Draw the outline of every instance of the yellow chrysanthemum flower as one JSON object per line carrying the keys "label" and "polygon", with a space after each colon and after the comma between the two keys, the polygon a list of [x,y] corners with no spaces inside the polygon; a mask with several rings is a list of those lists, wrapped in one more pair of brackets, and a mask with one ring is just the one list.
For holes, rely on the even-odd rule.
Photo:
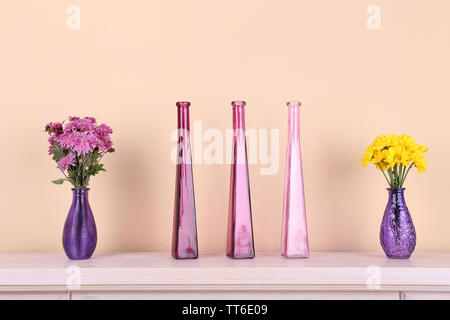
{"label": "yellow chrysanthemum flower", "polygon": [[369,147],[367,149],[365,154],[361,160],[362,166],[366,166],[370,163],[373,156],[373,150]]}
{"label": "yellow chrysanthemum flower", "polygon": [[[423,154],[429,150],[426,147],[415,143],[414,139],[408,135],[397,135],[390,134],[377,136],[372,144],[367,148],[365,153],[361,160],[362,166],[366,166],[370,163],[373,163],[377,169],[381,170],[389,184],[393,188],[401,188],[412,166],[416,167],[419,173],[423,173],[426,169],[427,163],[424,158]],[[387,174],[383,172],[387,170]]]}
{"label": "yellow chrysanthemum flower", "polygon": [[413,155],[413,161],[419,173],[423,173],[426,170],[427,162],[425,161],[423,153],[419,152],[415,152]]}

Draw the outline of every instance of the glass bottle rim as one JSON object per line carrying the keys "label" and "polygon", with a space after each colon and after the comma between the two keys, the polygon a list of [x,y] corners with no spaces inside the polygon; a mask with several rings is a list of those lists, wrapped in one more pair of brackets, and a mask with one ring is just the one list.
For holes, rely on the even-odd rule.
{"label": "glass bottle rim", "polygon": [[301,102],[297,100],[291,100],[287,102],[286,105],[289,106],[296,106],[300,107],[301,106]]}
{"label": "glass bottle rim", "polygon": [[242,100],[234,100],[236,101],[232,101],[231,104],[233,106],[242,106],[242,107],[246,106],[246,102]]}
{"label": "glass bottle rim", "polygon": [[192,104],[190,102],[186,101],[178,101],[177,103],[176,101],[176,106],[179,107],[188,107]]}

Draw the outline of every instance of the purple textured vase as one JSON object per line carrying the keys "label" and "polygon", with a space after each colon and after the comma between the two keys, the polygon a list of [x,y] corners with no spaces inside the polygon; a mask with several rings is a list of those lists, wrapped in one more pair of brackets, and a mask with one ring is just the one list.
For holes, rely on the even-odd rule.
{"label": "purple textured vase", "polygon": [[176,181],[173,222],[172,247],[172,256],[177,259],[194,259],[198,257],[197,231],[196,224],[196,215],[194,191],[192,164],[190,141],[189,110],[190,102],[177,102],[178,112],[178,141],[176,173]]}
{"label": "purple textured vase", "polygon": [[309,256],[305,201],[304,192],[300,140],[299,117],[301,103],[297,101],[292,101],[287,103],[288,107],[288,135],[286,157],[285,179],[282,228],[281,253],[285,258],[305,258]]}
{"label": "purple textured vase", "polygon": [[227,237],[227,256],[236,259],[249,258],[253,258],[255,255],[253,235],[251,206],[248,168],[245,131],[245,115],[244,108],[246,104],[244,101],[232,101],[233,111],[233,125],[234,133],[233,140],[232,157],[233,161],[231,166],[229,204],[229,213]]}
{"label": "purple textured vase", "polygon": [[63,245],[65,252],[70,259],[75,260],[82,260],[89,259],[92,255],[95,249],[97,242],[97,234],[95,222],[89,203],[88,196],[89,188],[78,188],[73,190],[73,201],[65,223],[63,234]]}
{"label": "purple textured vase", "polygon": [[415,228],[404,198],[404,188],[392,189],[388,187],[389,197],[387,206],[385,210],[380,232],[380,241],[384,251],[389,258],[404,259],[409,258],[415,248],[416,242],[416,235]]}

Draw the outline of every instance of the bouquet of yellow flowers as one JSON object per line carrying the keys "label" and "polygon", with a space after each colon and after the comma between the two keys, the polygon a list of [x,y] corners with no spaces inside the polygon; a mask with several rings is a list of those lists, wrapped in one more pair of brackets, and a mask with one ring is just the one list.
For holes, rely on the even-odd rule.
{"label": "bouquet of yellow flowers", "polygon": [[416,144],[414,140],[408,135],[401,136],[391,134],[387,135],[379,135],[374,141],[366,150],[365,154],[361,160],[362,166],[365,166],[372,162],[377,168],[381,170],[391,188],[402,188],[407,175],[412,167],[415,166],[420,174],[426,170],[427,162],[425,161],[424,154],[429,149],[421,145]]}

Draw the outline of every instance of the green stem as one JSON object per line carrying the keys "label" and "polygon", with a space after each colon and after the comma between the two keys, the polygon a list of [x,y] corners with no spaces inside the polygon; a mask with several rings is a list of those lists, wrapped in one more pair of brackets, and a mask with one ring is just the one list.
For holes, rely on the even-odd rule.
{"label": "green stem", "polygon": [[69,180],[69,178],[63,170],[62,172],[63,174],[67,180],[68,182]]}
{"label": "green stem", "polygon": [[403,177],[401,183],[400,187],[402,187],[410,170],[413,165],[413,163],[408,167],[408,171],[407,169],[406,172]]}
{"label": "green stem", "polygon": [[398,178],[397,165],[394,165],[393,169],[394,181],[394,187],[397,187],[398,183]]}
{"label": "green stem", "polygon": [[390,182],[386,175],[384,171],[381,167],[380,165],[380,169],[384,176],[388,184],[389,186],[390,184]]}
{"label": "green stem", "polygon": [[389,167],[388,172],[390,178],[390,182],[389,186],[392,188],[394,188],[393,183],[394,185],[394,179],[393,175],[392,168],[390,168]]}
{"label": "green stem", "polygon": [[401,183],[402,170],[402,166],[397,164],[394,167],[395,182],[394,185],[395,188],[399,188]]}
{"label": "green stem", "polygon": [[402,165],[400,165],[400,171],[399,175],[400,185],[401,188],[401,183],[403,179],[403,176],[405,167]]}

